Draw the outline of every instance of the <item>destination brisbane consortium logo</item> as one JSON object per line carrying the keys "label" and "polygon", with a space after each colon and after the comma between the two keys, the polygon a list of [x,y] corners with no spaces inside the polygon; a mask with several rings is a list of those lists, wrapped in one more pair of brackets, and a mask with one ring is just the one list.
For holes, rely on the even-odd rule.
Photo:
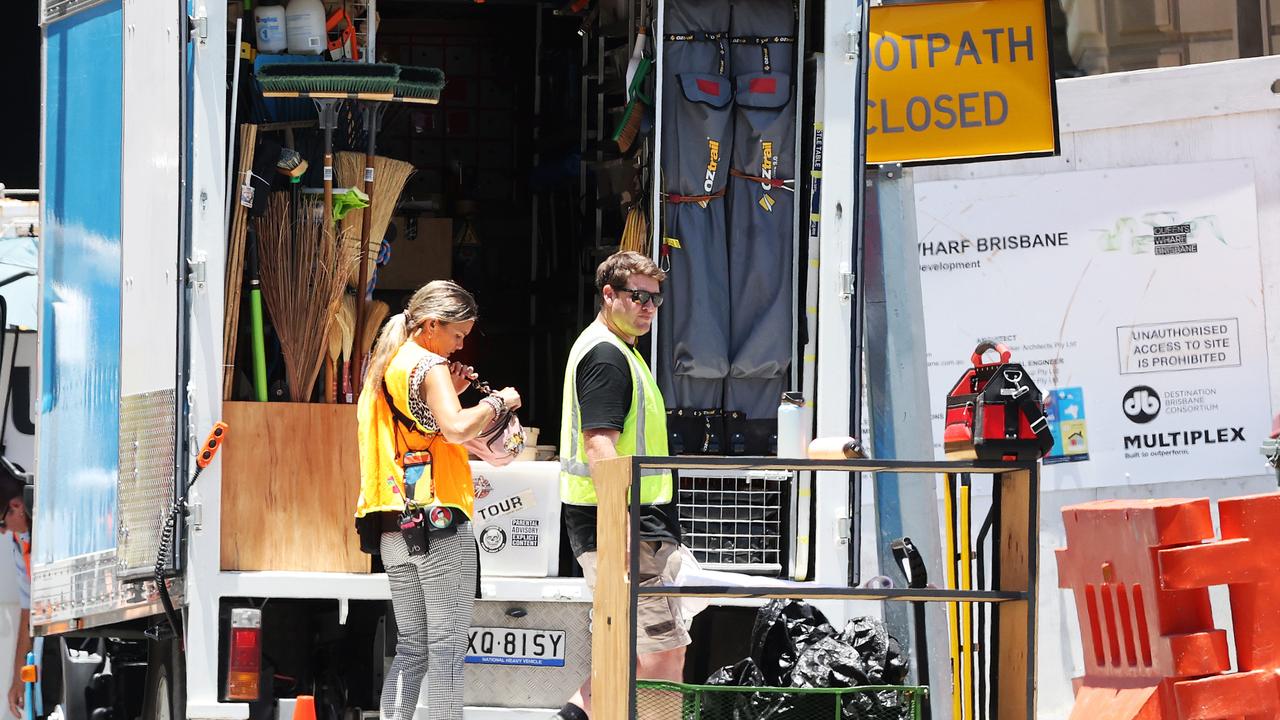
{"label": "destination brisbane consortium logo", "polygon": [[[1180,452],[1173,449],[1195,446],[1247,442],[1243,427],[1208,427],[1208,428],[1132,434],[1124,436],[1124,450],[1173,450],[1154,454],[1184,454],[1186,450]],[[1168,397],[1162,400],[1161,394],[1151,386],[1140,385],[1130,388],[1121,399],[1121,410],[1132,423],[1144,425],[1159,417]],[[1191,391],[1176,391],[1175,403],[1183,404],[1194,395],[1196,404],[1200,408],[1216,410],[1216,405],[1206,406],[1200,398],[1214,395],[1215,391],[1208,389]]]}

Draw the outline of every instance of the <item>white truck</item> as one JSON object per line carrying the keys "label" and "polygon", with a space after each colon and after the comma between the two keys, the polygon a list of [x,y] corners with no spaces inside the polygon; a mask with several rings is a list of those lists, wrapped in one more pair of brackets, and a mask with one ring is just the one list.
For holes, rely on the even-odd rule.
{"label": "white truck", "polygon": [[[226,83],[234,58],[221,38],[227,4],[202,0],[42,0],[42,225],[38,415],[32,610],[33,631],[53,646],[55,661],[43,668],[47,713],[69,720],[185,717],[204,720],[291,717],[295,695],[313,694],[324,717],[362,718],[374,707],[393,642],[386,581],[354,547],[349,514],[354,497],[354,406],[223,402],[223,330],[229,164]],[[559,577],[557,465],[543,461],[496,470],[478,466],[478,540],[486,551],[467,676],[468,719],[544,717],[569,697],[589,671],[590,597],[581,578]],[[848,435],[853,297],[840,291],[852,251],[853,186],[851,100],[839,89],[855,78],[855,63],[848,57],[827,68],[826,169],[820,210],[831,222],[812,226],[812,296],[808,348],[823,346],[821,362],[804,366],[823,393],[814,410],[817,434]],[[826,479],[820,498],[787,475],[685,478],[717,490],[716,503],[728,505],[767,489],[773,515],[766,552],[741,554],[753,572],[838,585],[850,580],[850,485],[842,473]],[[751,608],[729,607],[712,614],[692,653],[705,668],[734,661],[729,643],[704,639]],[[177,611],[176,627],[165,618],[155,576],[164,520],[175,501],[186,507],[173,550],[159,563]],[[230,425],[225,449],[193,486],[194,453],[217,421]],[[858,27],[852,6],[837,3],[825,8],[825,43],[844,49],[848,27]],[[799,112],[810,113],[818,96],[804,88]],[[540,24],[549,7],[529,8]]]}

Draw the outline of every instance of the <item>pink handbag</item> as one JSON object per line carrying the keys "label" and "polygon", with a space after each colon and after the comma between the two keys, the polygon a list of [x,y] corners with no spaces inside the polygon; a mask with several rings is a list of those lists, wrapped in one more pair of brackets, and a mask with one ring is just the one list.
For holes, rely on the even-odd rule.
{"label": "pink handbag", "polygon": [[[514,411],[505,409],[488,423],[479,436],[462,444],[473,457],[496,467],[501,467],[510,463],[524,450],[525,444],[524,429]],[[487,395],[495,395],[486,381],[475,380],[471,383],[474,388]]]}

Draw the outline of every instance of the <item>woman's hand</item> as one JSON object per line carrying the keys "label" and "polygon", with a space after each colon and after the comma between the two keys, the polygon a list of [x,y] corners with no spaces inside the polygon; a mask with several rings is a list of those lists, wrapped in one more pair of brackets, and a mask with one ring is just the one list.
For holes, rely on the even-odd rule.
{"label": "woman's hand", "polygon": [[450,374],[456,392],[460,394],[467,389],[470,385],[478,376],[473,367],[465,365],[459,362],[450,362],[449,367]]}
{"label": "woman's hand", "polygon": [[495,393],[504,403],[506,410],[514,411],[520,408],[522,401],[520,395],[516,389],[512,387],[507,387]]}

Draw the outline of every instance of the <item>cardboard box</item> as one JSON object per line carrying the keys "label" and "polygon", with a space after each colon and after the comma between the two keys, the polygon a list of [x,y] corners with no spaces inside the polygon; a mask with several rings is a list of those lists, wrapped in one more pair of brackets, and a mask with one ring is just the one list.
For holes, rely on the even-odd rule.
{"label": "cardboard box", "polygon": [[452,279],[453,219],[418,215],[405,216],[397,215],[391,220],[396,230],[395,240],[391,243],[391,255],[388,264],[378,268],[376,289],[391,290],[415,290],[430,281],[440,279]]}

